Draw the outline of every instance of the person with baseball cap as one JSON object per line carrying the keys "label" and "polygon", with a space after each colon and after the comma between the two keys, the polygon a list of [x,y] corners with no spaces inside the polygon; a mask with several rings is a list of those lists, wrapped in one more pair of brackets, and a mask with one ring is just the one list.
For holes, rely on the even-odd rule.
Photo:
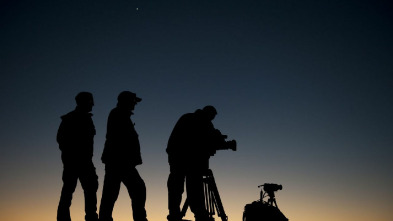
{"label": "person with baseball cap", "polygon": [[116,107],[110,112],[107,123],[107,130],[105,146],[101,159],[105,166],[105,175],[99,215],[99,221],[113,221],[112,214],[115,203],[118,197],[121,183],[125,184],[132,202],[133,217],[134,221],[147,221],[147,216],[145,208],[146,196],[146,187],[144,181],[137,171],[136,166],[142,164],[139,139],[133,123],[131,119],[136,104],[143,99],[137,97],[135,93],[128,91],[123,91],[118,96],[118,102]]}

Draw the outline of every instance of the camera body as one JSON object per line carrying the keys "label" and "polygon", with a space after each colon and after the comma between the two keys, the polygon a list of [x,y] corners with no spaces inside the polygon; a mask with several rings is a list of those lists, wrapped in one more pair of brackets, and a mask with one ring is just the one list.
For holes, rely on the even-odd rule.
{"label": "camera body", "polygon": [[270,193],[280,190],[282,190],[282,185],[275,184],[271,183],[265,183],[264,185],[263,183],[263,188],[265,192]]}
{"label": "camera body", "polygon": [[218,146],[216,150],[229,150],[229,149],[233,151],[236,151],[237,149],[237,145],[236,140],[231,140],[229,141],[224,141],[223,145],[222,146]]}
{"label": "camera body", "polygon": [[237,149],[237,144],[236,140],[230,140],[228,141],[226,140],[228,136],[221,133],[220,130],[216,129],[215,130],[211,140],[212,148],[210,154],[212,156],[214,155],[217,150],[229,150],[236,151]]}

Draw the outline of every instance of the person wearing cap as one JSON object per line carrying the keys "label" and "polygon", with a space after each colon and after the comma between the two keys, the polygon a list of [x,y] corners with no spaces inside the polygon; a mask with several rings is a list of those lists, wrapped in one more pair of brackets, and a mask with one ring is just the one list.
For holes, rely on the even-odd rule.
{"label": "person wearing cap", "polygon": [[94,102],[92,94],[88,92],[80,92],[75,98],[77,106],[74,110],[61,117],[62,120],[57,133],[57,140],[61,153],[61,157],[63,164],[63,173],[62,177],[63,183],[60,200],[57,212],[57,221],[71,221],[70,212],[70,208],[72,200],[72,196],[76,188],[78,178],[84,191],[85,203],[85,221],[98,221],[97,208],[97,199],[96,194],[98,187],[98,179],[94,165],[92,161],[93,153],[93,140],[96,133],[91,113]]}
{"label": "person wearing cap", "polygon": [[135,95],[137,94],[128,91],[124,91],[119,94],[117,106],[110,112],[107,123],[107,129],[106,140],[103,153],[101,159],[105,166],[105,175],[101,202],[99,214],[100,221],[113,221],[112,212],[119,193],[121,183],[125,184],[132,202],[133,217],[134,221],[147,221],[147,217],[145,208],[146,196],[146,187],[144,182],[137,170],[135,166],[142,164],[138,135],[134,127],[134,124],[130,118],[137,103],[143,100]]}
{"label": "person wearing cap", "polygon": [[182,195],[184,191],[184,182],[186,182],[187,196],[191,211],[194,213],[196,221],[208,221],[208,214],[205,208],[204,201],[203,179],[203,174],[209,167],[208,165],[210,156],[215,152],[214,146],[214,142],[217,131],[213,126],[212,121],[217,114],[216,109],[210,105],[191,113],[184,114],[177,122],[169,138],[166,150],[170,167],[170,172],[167,183],[168,193],[168,208],[169,210],[168,221],[182,221],[182,216],[180,206],[182,199]]}

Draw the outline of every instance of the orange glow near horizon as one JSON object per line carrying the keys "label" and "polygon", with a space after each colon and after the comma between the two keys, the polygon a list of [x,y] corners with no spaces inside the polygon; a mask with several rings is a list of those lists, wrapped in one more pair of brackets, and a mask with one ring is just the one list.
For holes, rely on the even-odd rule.
{"label": "orange glow near horizon", "polygon": [[[313,203],[303,204],[301,202],[300,206],[307,206],[307,208],[303,207],[300,209],[295,207],[289,208],[282,206],[281,209],[289,220],[316,221],[330,221],[334,219],[336,221],[343,221],[354,220],[363,221],[372,220],[387,221],[391,220],[391,214],[379,214],[377,207],[364,206],[363,208],[344,207],[331,205],[333,206],[323,208],[312,204]],[[27,203],[2,205],[2,206],[7,206],[7,209],[1,213],[0,218],[3,221],[25,221],[29,220],[52,221],[56,219],[56,213],[57,205],[48,203],[34,204],[32,200],[28,200],[31,204],[25,205]],[[113,216],[116,221],[123,221],[132,220],[132,211],[130,205],[130,200],[125,197],[119,197],[114,210]],[[158,208],[149,203],[147,206],[148,217],[149,221],[165,221],[167,213],[165,204]],[[84,221],[83,200],[77,196],[71,208],[72,221]],[[229,221],[241,221],[243,208],[239,208],[235,211],[231,211],[232,205],[228,203],[224,205],[227,210]],[[192,212],[191,214],[189,211],[186,218],[193,220]],[[218,221],[221,220],[218,216],[214,218]],[[23,212],[21,212],[21,207],[23,207]]]}
{"label": "orange glow near horizon", "polygon": [[[283,189],[276,193],[277,203],[280,209],[290,221],[346,221],[350,220],[365,221],[373,220],[384,221],[391,221],[393,200],[388,183],[381,183],[381,187],[373,194],[366,194],[363,190],[368,188],[370,183],[357,186],[343,184],[339,182],[321,183],[313,176],[303,176],[310,179],[301,180],[290,174],[283,174],[286,180],[280,177],[274,180],[282,180]],[[34,176],[30,173],[9,175],[4,178],[8,183],[1,189],[0,216],[0,221],[29,221],[33,220],[52,221],[56,219],[57,207],[62,184],[60,162],[49,168],[34,167],[22,169],[26,171],[41,171]],[[250,173],[245,173],[238,169],[227,172],[227,168],[222,168],[213,163],[212,167],[223,205],[229,221],[241,221],[245,205],[259,199],[259,190],[257,186],[261,184],[260,180],[271,180],[272,175],[265,171],[257,171],[265,175],[259,177],[251,176],[256,172],[244,169]],[[149,221],[165,221],[168,212],[167,207],[167,193],[166,182],[168,174],[166,162],[156,163],[150,163],[151,159],[146,158],[146,166],[142,166],[138,169],[147,186],[147,197],[146,208]],[[132,220],[131,201],[123,184],[112,215],[116,221],[123,221]],[[84,205],[83,190],[78,182],[71,208],[71,215],[74,221],[84,221]],[[104,173],[102,164],[96,163],[100,186],[97,192],[98,208],[100,203]],[[188,209],[186,219],[194,220],[192,212]],[[355,180],[359,178],[353,174],[350,179]],[[215,217],[217,221],[221,221],[219,217]]]}
{"label": "orange glow near horizon", "polygon": [[[314,196],[304,196],[282,192],[276,194],[278,206],[287,218],[294,221],[329,221],[333,220],[338,221],[346,221],[350,220],[365,221],[371,220],[390,221],[392,216],[389,209],[390,205],[385,204],[377,205],[368,204],[366,199],[356,202],[349,199],[343,200],[327,199],[326,195]],[[59,194],[59,190],[51,189],[41,189],[37,186],[35,192],[22,191],[18,194],[13,196],[5,194],[6,198],[2,197],[0,219],[3,221],[26,221],[30,220],[51,221],[56,220],[56,213]],[[148,188],[148,195],[146,207],[149,221],[165,221],[167,213],[167,199],[164,184],[159,188],[147,184]],[[239,197],[238,193],[231,191],[223,187],[220,193],[226,213],[230,221],[241,221],[244,205],[258,199],[257,190],[244,195],[250,196],[253,195],[253,198],[247,199]],[[131,200],[130,200],[126,189],[123,185],[114,209],[113,216],[116,221],[123,221],[132,220]],[[71,215],[73,221],[84,221],[84,207],[83,192],[79,184],[74,194],[73,203],[71,207]],[[186,218],[193,220],[193,215],[188,209]],[[98,192],[98,207],[100,202],[101,187]],[[214,217],[219,221],[220,217]],[[3,200],[7,198],[7,203]]]}

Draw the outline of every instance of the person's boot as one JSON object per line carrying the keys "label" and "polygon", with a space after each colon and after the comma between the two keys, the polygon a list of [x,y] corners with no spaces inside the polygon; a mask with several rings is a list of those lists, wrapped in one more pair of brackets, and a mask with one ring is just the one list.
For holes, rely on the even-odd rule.
{"label": "person's boot", "polygon": [[177,215],[173,214],[169,214],[167,217],[167,220],[170,221],[182,221],[182,218],[180,214],[175,214]]}
{"label": "person's boot", "polygon": [[96,213],[94,214],[90,214],[85,216],[85,220],[88,221],[99,221],[98,216],[98,214]]}

